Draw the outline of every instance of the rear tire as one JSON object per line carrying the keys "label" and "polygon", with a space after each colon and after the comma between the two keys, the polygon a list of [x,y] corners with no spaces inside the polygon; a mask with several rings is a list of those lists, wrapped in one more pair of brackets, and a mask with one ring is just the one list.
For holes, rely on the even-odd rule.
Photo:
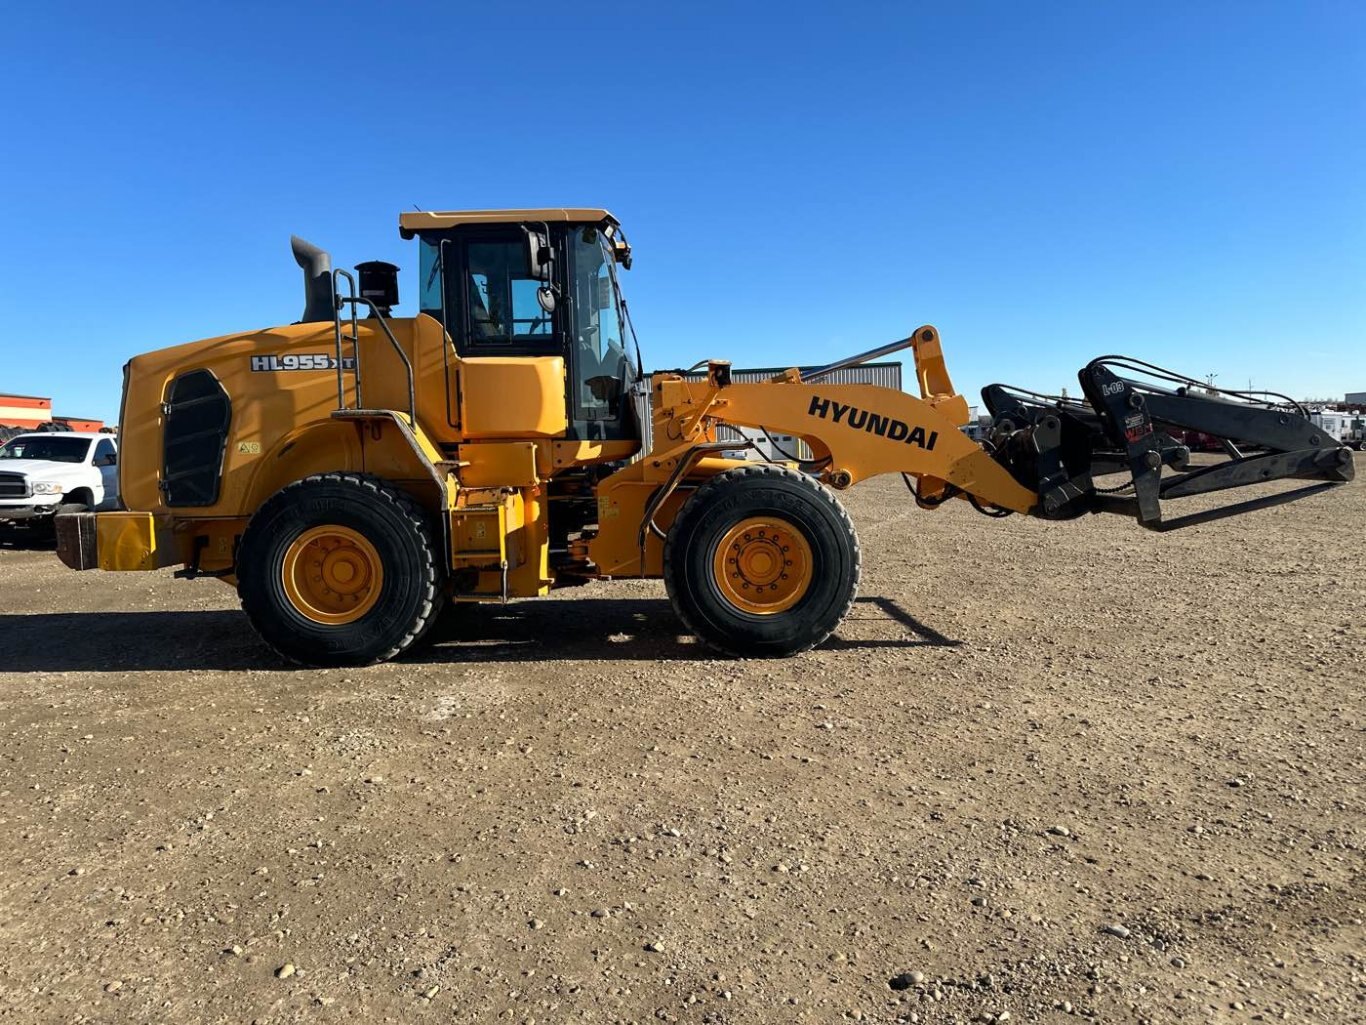
{"label": "rear tire", "polygon": [[267,500],[251,519],[240,543],[237,560],[238,591],[244,611],[263,640],[287,659],[313,666],[358,666],[388,660],[405,650],[427,630],[444,601],[436,547],[426,515],[411,497],[374,476],[341,472],[313,475],[289,485]]}
{"label": "rear tire", "polygon": [[786,657],[824,642],[847,614],[856,596],[860,573],[860,552],[852,522],[834,494],[810,476],[772,465],[762,464],[737,468],[718,475],[699,488],[680,511],[667,537],[664,554],[664,581],[673,606],[687,627],[709,646],[729,655],[744,657]]}

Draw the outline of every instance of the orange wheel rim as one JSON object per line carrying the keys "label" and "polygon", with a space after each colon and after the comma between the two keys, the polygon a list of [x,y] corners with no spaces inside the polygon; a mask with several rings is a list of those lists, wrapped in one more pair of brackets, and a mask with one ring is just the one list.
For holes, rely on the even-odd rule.
{"label": "orange wheel rim", "polygon": [[811,546],[802,533],[787,521],[774,517],[752,517],[737,523],[721,538],[713,557],[713,573],[722,598],[743,612],[759,615],[772,615],[791,609],[809,591],[814,567]]}
{"label": "orange wheel rim", "polygon": [[384,574],[379,554],[369,540],[355,530],[337,525],[326,525],[308,529],[292,542],[285,554],[281,571],[284,590],[294,608],[307,619],[323,625],[345,625],[359,620],[376,604],[382,589]]}

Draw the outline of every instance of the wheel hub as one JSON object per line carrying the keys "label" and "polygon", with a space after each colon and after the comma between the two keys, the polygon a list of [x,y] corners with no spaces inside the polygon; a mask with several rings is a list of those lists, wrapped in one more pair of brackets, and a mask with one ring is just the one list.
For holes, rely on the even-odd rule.
{"label": "wheel hub", "polygon": [[787,521],[774,517],[754,517],[738,522],[720,540],[713,561],[713,570],[720,594],[731,604],[742,611],[760,615],[772,615],[792,608],[809,589],[813,567],[811,548],[803,534]]}
{"label": "wheel hub", "polygon": [[294,608],[311,621],[325,625],[343,625],[358,620],[373,607],[381,592],[383,581],[383,567],[377,551],[368,539],[353,529],[337,525],[326,525],[308,529],[292,542],[285,554],[281,570],[284,590]]}

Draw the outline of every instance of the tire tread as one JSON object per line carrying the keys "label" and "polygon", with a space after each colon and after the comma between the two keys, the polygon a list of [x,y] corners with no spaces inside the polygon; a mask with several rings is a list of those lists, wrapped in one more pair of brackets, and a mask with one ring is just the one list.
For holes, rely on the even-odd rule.
{"label": "tire tread", "polygon": [[809,642],[789,653],[794,655],[810,650],[825,641],[848,614],[857,596],[861,575],[861,554],[857,533],[846,509],[831,490],[809,475],[769,463],[761,463],[750,466],[738,467],[715,475],[699,488],[682,508],[667,535],[663,554],[664,582],[673,607],[689,631],[714,650],[731,657],[752,657],[753,653],[715,639],[699,628],[687,612],[685,602],[679,600],[679,585],[674,567],[680,564],[679,538],[686,535],[690,521],[704,513],[712,495],[723,490],[738,479],[771,478],[785,478],[798,484],[835,514],[841,526],[847,530],[853,544],[853,579],[848,598],[832,626],[823,633],[812,637]]}
{"label": "tire tread", "polygon": [[[443,595],[439,587],[439,569],[428,519],[420,505],[410,496],[376,475],[349,471],[329,471],[310,475],[288,484],[273,495],[255,511],[243,533],[239,554],[247,548],[254,526],[268,522],[278,508],[292,503],[296,494],[301,490],[321,484],[330,484],[357,488],[372,497],[390,505],[407,524],[422,553],[420,568],[423,590],[419,612],[410,628],[398,642],[387,650],[363,661],[344,663],[350,665],[385,662],[399,655],[425,634],[440,612]],[[270,614],[268,607],[258,608],[249,594],[239,588],[242,607],[257,633],[279,654],[298,665],[312,664],[271,644],[262,625]]]}

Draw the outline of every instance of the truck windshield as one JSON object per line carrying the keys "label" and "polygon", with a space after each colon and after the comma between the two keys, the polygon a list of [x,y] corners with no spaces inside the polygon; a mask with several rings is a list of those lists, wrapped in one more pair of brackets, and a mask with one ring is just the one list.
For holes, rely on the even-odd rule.
{"label": "truck windshield", "polygon": [[0,447],[0,459],[13,460],[24,459],[76,463],[84,462],[91,444],[89,439],[42,435],[15,437]]}
{"label": "truck windshield", "polygon": [[638,377],[638,371],[627,353],[623,312],[614,263],[601,232],[590,226],[572,232],[571,261],[573,368],[577,414],[584,419],[615,419],[620,415],[627,387]]}

